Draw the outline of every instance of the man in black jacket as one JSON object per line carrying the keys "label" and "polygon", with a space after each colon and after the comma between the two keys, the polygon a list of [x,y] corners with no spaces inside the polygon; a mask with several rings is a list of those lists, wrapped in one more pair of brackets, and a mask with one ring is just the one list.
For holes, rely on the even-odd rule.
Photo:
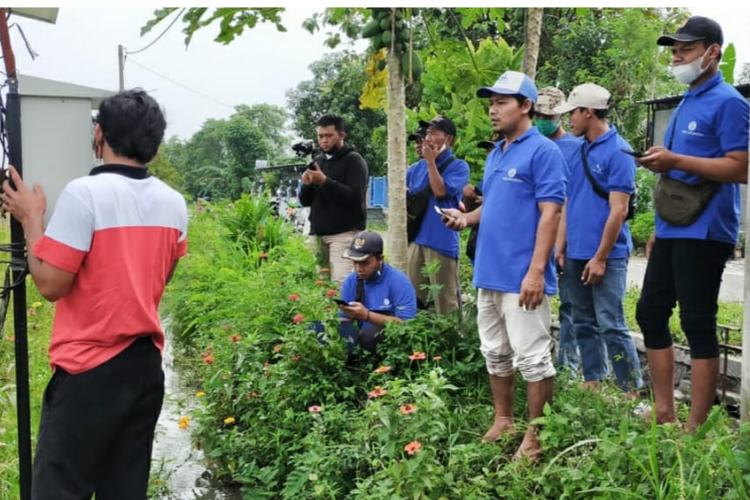
{"label": "man in black jacket", "polygon": [[326,114],[317,121],[318,142],[323,154],[315,158],[314,168],[306,170],[302,177],[302,188],[300,194],[301,205],[310,207],[311,235],[318,237],[318,247],[322,254],[322,261],[330,261],[331,279],[340,285],[352,269],[351,261],[343,257],[354,236],[366,228],[366,192],[368,180],[368,168],[363,158],[350,147],[344,144],[345,134],[343,121],[341,117]]}

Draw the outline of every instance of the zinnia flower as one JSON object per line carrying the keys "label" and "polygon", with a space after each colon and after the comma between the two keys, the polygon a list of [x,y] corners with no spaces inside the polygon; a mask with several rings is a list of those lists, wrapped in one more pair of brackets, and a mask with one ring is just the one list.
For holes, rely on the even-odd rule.
{"label": "zinnia flower", "polygon": [[231,342],[237,342],[241,340],[241,336],[240,336],[236,334],[231,336],[227,339]]}
{"label": "zinnia flower", "polygon": [[320,268],[320,273],[330,273],[330,269],[328,268],[322,268],[321,270]]}
{"label": "zinnia flower", "polygon": [[431,359],[434,361],[439,361],[443,359],[443,357],[441,356],[435,356]]}
{"label": "zinnia flower", "polygon": [[294,301],[298,301],[300,297],[296,294],[290,294],[288,297],[289,300]]}
{"label": "zinnia flower", "polygon": [[374,370],[375,373],[380,373],[378,374],[386,373],[392,370],[390,366],[382,366]]}
{"label": "zinnia flower", "polygon": [[278,344],[274,346],[273,351],[274,353],[278,353],[281,352],[283,346],[282,344]]}
{"label": "zinnia flower", "polygon": [[338,291],[335,289],[330,289],[325,293],[326,297],[333,297],[337,295],[338,295]]}
{"label": "zinnia flower", "polygon": [[228,417],[224,419],[224,422],[226,425],[230,425],[235,423],[235,418],[233,417]]}
{"label": "zinnia flower", "polygon": [[403,415],[407,415],[417,411],[417,405],[407,404],[400,407],[400,411]]}
{"label": "zinnia flower", "polygon": [[292,355],[291,359],[293,362],[297,362],[301,360],[301,355],[296,353]]}
{"label": "zinnia flower", "polygon": [[209,356],[202,357],[205,364],[211,364],[215,361],[214,357],[209,355]]}
{"label": "zinnia flower", "polygon": [[409,356],[409,359],[413,361],[416,360],[425,360],[426,358],[426,353],[422,352],[416,352],[416,350],[413,354]]}
{"label": "zinnia flower", "polygon": [[318,286],[324,285],[325,283],[325,282],[321,280],[317,280],[316,282],[315,280],[315,285]]}
{"label": "zinnia flower", "polygon": [[269,256],[268,255],[267,253],[262,253],[258,255],[258,258],[261,259],[265,259]]}
{"label": "zinnia flower", "polygon": [[304,315],[300,314],[294,316],[293,321],[296,325],[297,324],[301,322],[305,319]]}
{"label": "zinnia flower", "polygon": [[406,445],[404,448],[408,455],[413,455],[421,450],[421,444],[420,442],[416,440]]}
{"label": "zinnia flower", "polygon": [[368,393],[368,398],[372,399],[385,395],[387,392],[387,390],[381,389],[381,387],[380,386],[376,386],[374,390]]}
{"label": "zinnia flower", "polygon": [[309,412],[314,413],[318,413],[322,411],[324,409],[320,406],[314,405],[315,406],[310,406],[308,409]]}

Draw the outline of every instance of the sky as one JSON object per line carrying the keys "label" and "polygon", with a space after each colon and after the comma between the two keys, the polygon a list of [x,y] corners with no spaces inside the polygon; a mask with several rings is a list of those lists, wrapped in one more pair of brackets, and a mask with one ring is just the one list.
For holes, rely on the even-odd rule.
{"label": "sky", "polygon": [[[210,26],[197,32],[189,47],[185,47],[180,20],[152,46],[141,53],[128,55],[125,65],[125,88],[141,87],[150,92],[165,109],[168,123],[167,137],[176,136],[186,140],[200,128],[204,120],[225,118],[232,114],[234,105],[264,103],[286,107],[286,92],[313,76],[307,66],[332,50],[324,45],[325,32],[313,35],[301,28],[302,21],[324,8],[306,2],[305,6],[289,8],[281,15],[288,32],[280,33],[273,25],[263,24],[245,32],[228,46],[212,41],[218,33],[218,26]],[[20,25],[30,46],[38,56],[32,61],[18,27],[10,30],[19,73],[110,90],[118,89],[118,44],[132,53],[148,45],[167,27],[171,18],[159,24],[146,36],[140,37],[140,29],[153,15],[153,8],[125,8],[61,7],[55,25],[13,16],[10,21]],[[734,42],[738,55],[738,67],[750,60],[750,6],[735,4],[732,8],[715,5],[710,7],[705,3],[690,6],[692,13],[712,17],[722,25],[726,43]],[[367,42],[359,41],[353,48],[363,51]]]}

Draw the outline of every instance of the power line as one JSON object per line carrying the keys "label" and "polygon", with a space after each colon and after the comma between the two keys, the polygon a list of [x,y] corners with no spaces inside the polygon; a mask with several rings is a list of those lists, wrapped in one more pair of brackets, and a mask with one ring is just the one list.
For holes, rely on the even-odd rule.
{"label": "power line", "polygon": [[130,59],[130,62],[151,73],[171,83],[208,100],[217,104],[234,110],[235,106],[219,101],[207,95],[202,93],[174,80],[151,69],[143,65],[132,59]]}
{"label": "power line", "polygon": [[166,33],[175,23],[186,9],[187,8],[182,8],[182,9],[167,27],[160,35],[149,44],[141,49],[133,52],[127,52],[127,55],[132,55],[137,54],[146,50],[155,44],[158,40],[162,38]]}

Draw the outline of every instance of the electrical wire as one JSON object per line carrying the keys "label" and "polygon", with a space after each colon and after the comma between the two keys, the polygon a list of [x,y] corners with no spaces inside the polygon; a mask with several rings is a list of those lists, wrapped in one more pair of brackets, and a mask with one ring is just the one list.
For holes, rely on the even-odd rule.
{"label": "electrical wire", "polygon": [[162,33],[148,45],[136,51],[132,52],[126,51],[126,55],[134,55],[143,52],[155,44],[158,40],[162,38],[166,33],[175,23],[186,9],[187,8],[182,8],[182,9]]}

